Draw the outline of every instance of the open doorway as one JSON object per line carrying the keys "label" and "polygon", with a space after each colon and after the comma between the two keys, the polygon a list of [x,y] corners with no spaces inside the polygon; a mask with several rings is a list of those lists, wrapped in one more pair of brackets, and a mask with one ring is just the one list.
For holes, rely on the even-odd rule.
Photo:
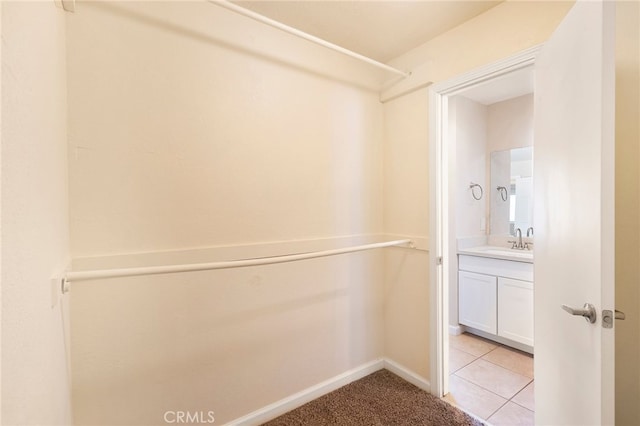
{"label": "open doorway", "polygon": [[433,290],[435,314],[432,336],[439,349],[432,362],[432,387],[435,393],[468,412],[490,423],[508,423],[516,417],[521,424],[532,424],[535,408],[533,397],[534,378],[533,373],[533,260],[534,236],[532,187],[533,165],[533,93],[535,48],[457,79],[434,86],[432,90],[433,166],[432,201],[439,207],[431,222],[435,260],[442,268],[435,267],[431,281],[438,283]]}
{"label": "open doorway", "polygon": [[430,222],[431,296],[431,393],[441,396],[448,390],[448,335],[449,285],[452,243],[451,223],[456,212],[450,209],[451,189],[448,103],[453,97],[474,86],[535,64],[534,153],[535,302],[535,419],[539,424],[615,424],[615,329],[613,323],[615,300],[614,224],[615,166],[615,4],[608,2],[577,2],[541,48],[534,49],[466,75],[430,86],[431,210]]}

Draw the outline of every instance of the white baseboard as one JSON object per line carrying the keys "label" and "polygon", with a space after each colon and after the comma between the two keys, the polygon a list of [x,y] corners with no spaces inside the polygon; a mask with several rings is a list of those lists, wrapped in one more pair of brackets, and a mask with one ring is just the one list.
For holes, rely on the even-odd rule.
{"label": "white baseboard", "polygon": [[534,354],[534,347],[523,343],[518,342],[499,336],[489,333],[473,328],[469,327],[465,327],[464,330],[479,336],[519,350],[527,353]]}
{"label": "white baseboard", "polygon": [[449,325],[449,334],[452,335],[456,335],[454,336],[461,335],[464,331],[464,330],[463,326],[459,325]]}
{"label": "white baseboard", "polygon": [[248,426],[259,425],[288,412],[324,395],[350,383],[364,377],[385,367],[386,361],[381,358],[345,372],[274,403],[227,423],[228,426]]}
{"label": "white baseboard", "polygon": [[405,367],[391,360],[385,358],[373,361],[347,371],[343,373],[255,411],[244,416],[227,423],[226,426],[247,426],[260,425],[339,388],[384,368],[388,370],[423,390],[430,392],[430,382],[426,379]]}
{"label": "white baseboard", "polygon": [[410,383],[427,392],[430,392],[430,381],[414,372],[403,366],[389,359],[384,358],[384,368],[397,375],[405,380]]}

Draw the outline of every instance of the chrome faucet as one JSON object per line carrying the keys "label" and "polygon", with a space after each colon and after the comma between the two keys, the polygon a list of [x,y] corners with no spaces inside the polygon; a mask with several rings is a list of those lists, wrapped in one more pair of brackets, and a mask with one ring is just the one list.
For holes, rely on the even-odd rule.
{"label": "chrome faucet", "polygon": [[529,227],[527,230],[526,236],[529,237],[533,237],[534,233],[534,231],[533,227]]}
{"label": "chrome faucet", "polygon": [[517,240],[507,242],[512,243],[512,249],[518,249],[522,250],[526,247],[525,246],[522,241],[522,232],[520,228],[517,228],[515,232],[515,237],[516,235]]}

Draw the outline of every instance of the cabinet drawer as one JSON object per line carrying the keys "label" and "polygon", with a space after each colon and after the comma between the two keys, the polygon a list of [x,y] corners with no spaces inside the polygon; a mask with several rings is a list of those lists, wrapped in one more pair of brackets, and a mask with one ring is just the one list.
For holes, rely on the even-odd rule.
{"label": "cabinet drawer", "polygon": [[513,261],[460,254],[458,259],[459,265],[459,270],[503,277],[527,281],[533,281],[533,264],[531,263]]}

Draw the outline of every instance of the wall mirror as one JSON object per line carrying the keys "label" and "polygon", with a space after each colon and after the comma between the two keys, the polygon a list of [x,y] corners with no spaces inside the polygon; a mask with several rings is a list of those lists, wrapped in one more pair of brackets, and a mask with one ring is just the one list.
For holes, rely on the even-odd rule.
{"label": "wall mirror", "polygon": [[533,210],[533,147],[518,148],[502,151],[491,152],[490,177],[491,186],[490,199],[490,218],[491,234],[498,235],[515,235],[515,229],[520,228],[524,234],[528,228],[532,226]]}

